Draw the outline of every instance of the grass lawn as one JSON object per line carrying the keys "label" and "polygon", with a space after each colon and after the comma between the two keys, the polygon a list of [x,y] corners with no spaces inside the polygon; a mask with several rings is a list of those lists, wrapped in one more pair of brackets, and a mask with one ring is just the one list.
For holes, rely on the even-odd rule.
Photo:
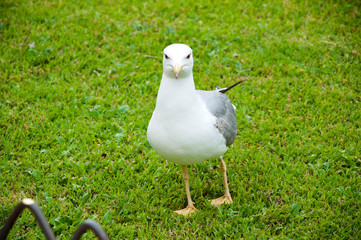
{"label": "grass lawn", "polygon": [[[361,233],[361,77],[361,4],[357,1],[274,1],[266,3],[260,0],[215,2],[211,1],[125,1],[105,0],[73,1],[1,0],[0,8],[0,228],[16,204],[24,197],[33,198],[40,206],[58,238],[67,240],[84,219],[94,219],[100,223],[111,239],[270,239],[361,239]],[[191,195],[199,211],[191,217],[177,216],[172,211],[186,206],[186,196],[180,166],[167,161],[155,153],[146,139],[146,129],[154,107],[162,72],[162,49],[173,42],[186,43],[194,49],[194,76],[197,88],[209,90],[230,85],[242,77],[249,77],[248,81],[227,93],[237,109],[238,137],[225,156],[233,204],[215,208],[207,201],[223,194],[222,176],[217,158],[189,167]],[[11,231],[10,239],[42,239],[41,230],[27,210]],[[86,239],[92,239],[94,234],[86,233]]]}

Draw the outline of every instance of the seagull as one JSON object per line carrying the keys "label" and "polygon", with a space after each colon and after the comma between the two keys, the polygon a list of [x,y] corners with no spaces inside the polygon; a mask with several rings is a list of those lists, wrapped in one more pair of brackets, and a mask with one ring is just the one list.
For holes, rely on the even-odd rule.
{"label": "seagull", "polygon": [[188,206],[183,209],[174,212],[186,216],[196,211],[194,204],[191,198],[189,186],[189,177],[186,165],[195,164],[211,158],[220,158],[224,184],[225,189],[225,193],[222,197],[212,200],[211,204],[215,206],[232,203],[232,199],[228,187],[226,169],[226,165],[222,157],[229,147],[235,140],[237,129],[237,125],[235,112],[235,108],[231,103],[225,92],[244,81],[240,81],[227,88],[218,88],[212,91],[208,91],[196,90],[193,78],[193,57],[192,50],[188,45],[178,43],[167,46],[163,52],[163,73],[157,97],[156,106],[148,126],[147,133],[147,138],[150,144],[158,154],[166,159],[182,166],[183,178],[185,183]]}

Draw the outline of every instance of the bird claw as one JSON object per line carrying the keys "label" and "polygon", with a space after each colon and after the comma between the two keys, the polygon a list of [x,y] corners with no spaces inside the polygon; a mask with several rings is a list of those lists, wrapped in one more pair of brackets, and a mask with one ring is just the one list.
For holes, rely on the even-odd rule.
{"label": "bird claw", "polygon": [[233,202],[233,201],[230,195],[225,195],[221,197],[216,199],[211,200],[211,205],[215,206],[219,206],[223,204],[229,204]]}
{"label": "bird claw", "polygon": [[180,210],[174,211],[176,213],[180,215],[188,216],[189,215],[193,213],[197,210],[194,206],[188,206],[185,208]]}

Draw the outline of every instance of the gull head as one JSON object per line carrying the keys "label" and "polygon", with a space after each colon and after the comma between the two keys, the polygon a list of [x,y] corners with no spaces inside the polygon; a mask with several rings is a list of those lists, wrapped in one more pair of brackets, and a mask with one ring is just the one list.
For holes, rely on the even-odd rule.
{"label": "gull head", "polygon": [[170,78],[178,79],[186,77],[192,74],[193,62],[193,58],[192,49],[188,46],[184,44],[173,44],[166,47],[163,52],[163,73]]}

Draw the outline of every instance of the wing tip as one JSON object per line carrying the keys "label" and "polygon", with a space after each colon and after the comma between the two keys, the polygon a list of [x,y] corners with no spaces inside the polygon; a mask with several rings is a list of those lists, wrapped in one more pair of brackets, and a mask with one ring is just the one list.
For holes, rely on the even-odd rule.
{"label": "wing tip", "polygon": [[228,87],[224,88],[218,88],[220,87],[216,86],[216,91],[223,93],[225,93],[234,87],[247,80],[248,80],[248,78],[244,78],[234,84]]}

